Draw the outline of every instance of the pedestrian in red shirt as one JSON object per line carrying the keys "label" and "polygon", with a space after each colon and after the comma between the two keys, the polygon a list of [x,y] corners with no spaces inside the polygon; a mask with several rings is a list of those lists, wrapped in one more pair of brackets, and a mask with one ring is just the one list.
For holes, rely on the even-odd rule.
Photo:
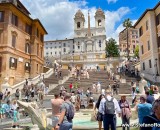
{"label": "pedestrian in red shirt", "polygon": [[69,86],[70,88],[70,93],[72,89],[72,84],[71,82]]}

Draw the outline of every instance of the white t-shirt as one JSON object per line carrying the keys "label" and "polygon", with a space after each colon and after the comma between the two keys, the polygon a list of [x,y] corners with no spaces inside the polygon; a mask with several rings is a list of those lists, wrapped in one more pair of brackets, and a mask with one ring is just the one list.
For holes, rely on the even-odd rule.
{"label": "white t-shirt", "polygon": [[74,103],[75,103],[76,99],[76,97],[77,96],[73,95],[71,97],[71,102]]}

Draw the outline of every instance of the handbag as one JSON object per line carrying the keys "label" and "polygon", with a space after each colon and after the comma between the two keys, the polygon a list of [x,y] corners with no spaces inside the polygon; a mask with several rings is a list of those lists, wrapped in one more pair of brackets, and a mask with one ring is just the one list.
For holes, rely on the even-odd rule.
{"label": "handbag", "polygon": [[102,113],[98,112],[96,116],[96,120],[98,121],[102,121],[103,119],[103,117]]}

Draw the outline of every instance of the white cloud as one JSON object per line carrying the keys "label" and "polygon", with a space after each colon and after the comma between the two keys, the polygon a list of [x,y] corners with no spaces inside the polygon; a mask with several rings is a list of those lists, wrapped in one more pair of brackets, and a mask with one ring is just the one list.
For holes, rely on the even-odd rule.
{"label": "white cloud", "polygon": [[107,0],[109,5],[109,3],[115,3],[119,0]]}
{"label": "white cloud", "polygon": [[[35,18],[39,18],[46,29],[48,33],[48,34],[45,38],[45,40],[52,40],[59,39],[72,38],[74,33],[74,21],[73,19],[75,14],[78,9],[81,9],[85,16],[86,20],[85,24],[87,27],[87,18],[88,10],[90,11],[91,21],[91,27],[95,26],[95,22],[94,17],[96,11],[96,7],[89,8],[87,7],[87,3],[85,0],[81,1],[71,2],[68,0],[35,0],[37,1],[29,0],[21,0],[22,2],[30,12],[32,17]],[[117,41],[118,37],[118,34],[122,28],[120,25],[116,30],[115,27],[116,23],[121,21],[121,20],[126,14],[130,12],[130,9],[127,7],[122,7],[115,11],[110,11],[106,10],[104,11],[106,16],[106,33],[107,37],[112,37],[116,39]]]}
{"label": "white cloud", "polygon": [[117,11],[109,12],[111,11],[107,11],[105,12],[106,18],[106,31],[107,39],[112,37],[112,38],[116,39],[117,43],[118,41],[118,36],[119,32],[123,30],[123,26],[121,25],[119,25],[117,29],[115,29],[115,25],[118,21],[119,23],[123,17],[130,12],[130,9],[127,7],[123,7],[119,8]]}

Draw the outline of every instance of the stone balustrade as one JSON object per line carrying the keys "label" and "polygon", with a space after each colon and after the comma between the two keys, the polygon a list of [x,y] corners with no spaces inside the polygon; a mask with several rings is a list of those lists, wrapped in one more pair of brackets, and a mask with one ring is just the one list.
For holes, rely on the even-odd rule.
{"label": "stone balustrade", "polygon": [[[34,83],[32,84],[37,84],[40,80],[40,76],[42,76],[42,78],[47,78],[51,76],[54,72],[53,73],[53,69],[51,69],[45,73],[42,73],[34,78],[29,80],[29,84]],[[11,86],[12,90],[11,92],[12,94],[15,93],[16,89],[21,89],[19,90],[23,89],[23,87],[26,81],[25,80],[15,85]]]}

